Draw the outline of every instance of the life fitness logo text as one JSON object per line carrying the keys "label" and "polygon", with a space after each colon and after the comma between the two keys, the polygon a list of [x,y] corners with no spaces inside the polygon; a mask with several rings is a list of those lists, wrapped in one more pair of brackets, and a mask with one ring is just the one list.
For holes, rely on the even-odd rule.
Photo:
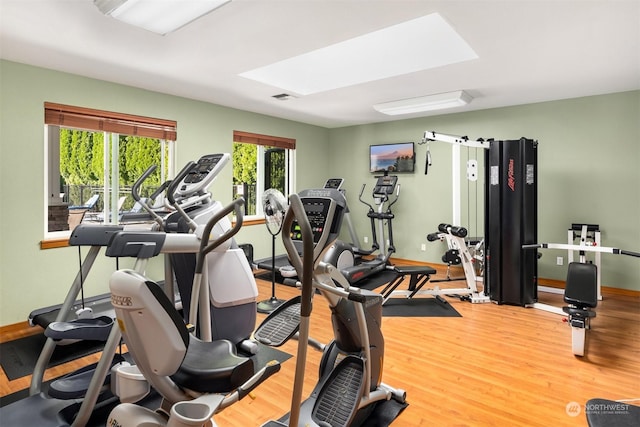
{"label": "life fitness logo text", "polygon": [[508,174],[508,185],[512,192],[515,192],[515,180],[514,165],[514,161],[513,159],[509,159]]}
{"label": "life fitness logo text", "polygon": [[131,297],[127,296],[121,296],[113,294],[111,296],[111,301],[114,306],[132,306],[132,301]]}

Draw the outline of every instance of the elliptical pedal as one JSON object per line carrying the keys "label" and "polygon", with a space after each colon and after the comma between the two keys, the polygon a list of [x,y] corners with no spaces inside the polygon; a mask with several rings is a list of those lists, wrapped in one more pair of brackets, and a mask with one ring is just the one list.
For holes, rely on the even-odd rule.
{"label": "elliptical pedal", "polygon": [[331,372],[324,382],[317,395],[315,404],[312,413],[312,417],[313,421],[321,425],[329,425],[333,427],[350,425],[355,415],[359,408],[360,400],[364,383],[364,362],[361,358],[353,356],[346,356]]}
{"label": "elliptical pedal", "polygon": [[[94,375],[97,363],[94,363],[71,373],[54,380],[50,383],[47,393],[49,397],[62,400],[80,399],[84,398]],[[111,363],[111,367],[126,361],[122,355],[116,354]],[[111,382],[111,374],[108,374],[104,380],[103,385],[107,390]]]}
{"label": "elliptical pedal", "polygon": [[298,332],[300,321],[300,316],[301,296],[297,296],[283,303],[267,317],[256,330],[254,334],[254,339],[263,344],[268,345],[273,347],[277,347],[282,345]]}

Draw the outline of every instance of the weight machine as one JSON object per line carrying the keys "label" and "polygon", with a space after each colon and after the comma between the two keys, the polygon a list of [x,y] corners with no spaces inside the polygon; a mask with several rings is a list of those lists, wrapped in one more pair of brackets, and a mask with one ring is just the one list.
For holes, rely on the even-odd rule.
{"label": "weight machine", "polygon": [[[533,243],[537,240],[537,142],[531,139],[507,140],[482,139],[472,140],[465,136],[460,137],[426,131],[421,142],[427,145],[427,169],[431,161],[429,145],[433,140],[452,144],[453,224],[461,224],[460,211],[460,147],[484,149],[485,183],[484,247],[485,251],[484,268],[484,294],[489,296],[491,300],[500,303],[527,306],[537,301],[537,266],[535,256],[522,249],[522,244]],[[467,177],[471,182],[478,179],[478,160],[467,160]]]}
{"label": "weight machine", "polygon": [[[400,297],[412,298],[417,295],[426,295],[435,296],[438,301],[443,302],[441,295],[456,295],[463,300],[467,300],[473,303],[482,303],[490,301],[489,297],[478,289],[477,283],[483,281],[476,276],[472,256],[465,241],[467,230],[463,227],[452,226],[448,224],[440,224],[438,228],[439,232],[429,234],[426,239],[430,241],[446,240],[450,249],[443,256],[443,260],[448,266],[447,279],[431,280],[431,283],[466,280],[467,288],[440,288],[437,284],[434,288],[422,289],[429,280],[431,275],[437,271],[429,267],[395,267],[395,271],[400,274],[381,291],[385,304],[389,298]],[[458,279],[449,278],[449,268],[450,264],[462,264],[465,277]],[[410,282],[407,290],[396,290],[407,274],[410,275]]]}
{"label": "weight machine", "polygon": [[[554,313],[567,316],[567,321],[572,329],[572,352],[579,357],[585,355],[586,330],[590,328],[591,318],[596,317],[596,312],[592,310],[597,306],[597,302],[601,297],[599,282],[599,266],[586,261],[586,252],[592,252],[599,255],[603,253],[640,257],[640,253],[625,250],[611,247],[606,247],[594,245],[586,245],[587,239],[579,245],[571,244],[547,243],[523,245],[524,250],[540,248],[545,249],[557,249],[580,252],[580,262],[571,261],[568,266],[566,284],[564,294],[564,301],[569,305],[561,308],[539,303],[534,304],[533,307]],[[581,227],[582,232],[588,230],[589,226],[585,225]],[[573,240],[574,236],[572,232],[570,239]],[[582,233],[583,238],[587,233]]]}

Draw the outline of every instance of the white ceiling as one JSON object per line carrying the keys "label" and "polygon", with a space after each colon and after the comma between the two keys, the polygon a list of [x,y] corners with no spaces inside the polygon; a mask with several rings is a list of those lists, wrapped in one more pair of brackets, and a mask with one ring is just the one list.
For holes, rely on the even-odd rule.
{"label": "white ceiling", "polygon": [[[0,58],[255,112],[331,128],[428,115],[386,116],[371,108],[378,103],[463,89],[475,98],[468,106],[431,114],[476,110],[640,89],[640,0],[581,1],[577,0],[468,0],[431,1],[376,0],[236,0],[172,33],[162,36],[132,27],[101,14],[91,0],[0,0]],[[271,97],[286,91],[238,76],[247,71],[434,12],[439,13],[467,42],[480,58],[474,60],[281,101]],[[412,54],[421,55],[417,47]]]}

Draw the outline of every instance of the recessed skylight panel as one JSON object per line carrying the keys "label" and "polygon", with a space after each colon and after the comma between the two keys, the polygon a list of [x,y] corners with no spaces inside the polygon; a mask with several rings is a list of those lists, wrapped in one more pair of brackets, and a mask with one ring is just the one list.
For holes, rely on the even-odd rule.
{"label": "recessed skylight panel", "polygon": [[439,14],[434,13],[322,48],[266,66],[242,73],[241,76],[302,95],[307,95],[429,69],[474,59],[478,57],[474,51],[450,25]]}

